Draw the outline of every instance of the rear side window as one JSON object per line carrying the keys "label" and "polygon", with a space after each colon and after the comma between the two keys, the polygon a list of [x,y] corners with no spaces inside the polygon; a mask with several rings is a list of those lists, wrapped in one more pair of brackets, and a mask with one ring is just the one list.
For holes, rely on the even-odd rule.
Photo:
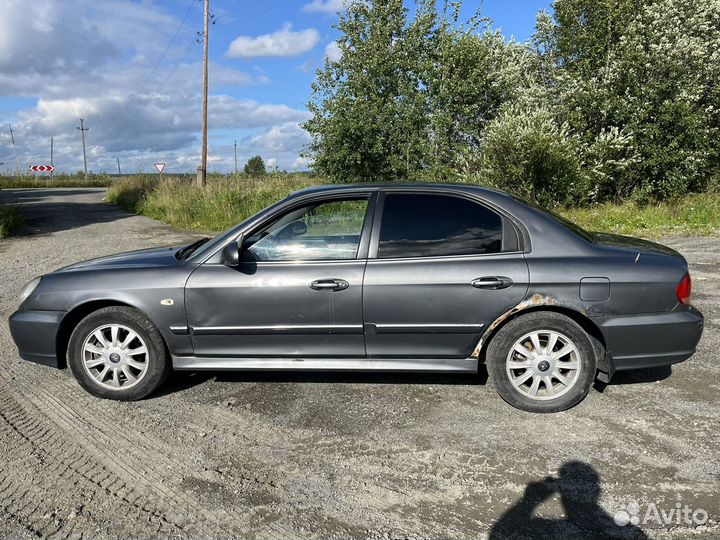
{"label": "rear side window", "polygon": [[499,253],[502,248],[502,217],[481,205],[459,197],[429,194],[387,194],[384,203],[377,258],[423,257]]}

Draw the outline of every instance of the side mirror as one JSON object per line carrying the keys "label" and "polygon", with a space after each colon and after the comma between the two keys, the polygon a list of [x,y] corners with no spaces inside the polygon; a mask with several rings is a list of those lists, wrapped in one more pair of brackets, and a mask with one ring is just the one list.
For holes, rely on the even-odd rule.
{"label": "side mirror", "polygon": [[236,242],[232,242],[226,245],[223,250],[222,253],[223,264],[230,267],[237,267],[240,263],[242,252],[242,248],[244,241],[244,235],[241,235]]}

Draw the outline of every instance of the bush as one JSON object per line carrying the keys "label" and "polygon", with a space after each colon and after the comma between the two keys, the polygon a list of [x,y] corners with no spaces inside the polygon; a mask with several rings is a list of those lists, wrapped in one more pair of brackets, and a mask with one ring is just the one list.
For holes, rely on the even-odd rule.
{"label": "bush", "polygon": [[469,158],[465,178],[469,181],[505,190],[535,201],[543,205],[571,204],[583,197],[586,187],[581,166],[579,144],[567,131],[566,126],[557,126],[550,114],[538,108],[526,110],[517,106],[510,106],[499,117],[489,124],[484,134],[479,155]]}
{"label": "bush", "polygon": [[156,188],[159,181],[157,176],[143,175],[139,175],[121,180],[113,184],[108,191],[106,198],[107,201],[118,205],[131,212],[140,212],[140,206],[148,193]]}
{"label": "bush", "polygon": [[0,205],[0,238],[3,238],[9,235],[11,231],[23,225],[24,221],[18,209],[14,206]]}

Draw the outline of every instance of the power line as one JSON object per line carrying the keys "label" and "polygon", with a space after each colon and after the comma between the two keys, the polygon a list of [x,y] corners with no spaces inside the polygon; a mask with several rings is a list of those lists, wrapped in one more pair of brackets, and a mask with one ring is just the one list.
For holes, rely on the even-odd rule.
{"label": "power line", "polygon": [[292,1],[293,0],[284,0],[276,4],[255,12],[250,14],[244,15],[240,17],[230,20],[218,25],[219,26],[226,26],[238,23],[249,19],[256,16],[273,10]]}
{"label": "power line", "polygon": [[183,18],[176,29],[174,34],[161,56],[150,75],[146,79],[142,85],[140,89],[136,94],[139,94],[143,90],[145,86],[152,78],[156,72],[176,38],[180,30],[184,24],[188,17],[194,5],[197,0],[191,0],[187,10]]}
{"label": "power line", "polygon": [[188,17],[197,0],[191,0],[187,10],[183,18],[178,25],[172,37],[152,71],[148,77],[144,81],[138,90],[128,95],[128,99],[120,110],[111,117],[110,123],[123,113],[124,113],[127,108],[135,97],[139,96],[147,84],[153,77],[156,73],[160,65],[165,58],[168,52]]}

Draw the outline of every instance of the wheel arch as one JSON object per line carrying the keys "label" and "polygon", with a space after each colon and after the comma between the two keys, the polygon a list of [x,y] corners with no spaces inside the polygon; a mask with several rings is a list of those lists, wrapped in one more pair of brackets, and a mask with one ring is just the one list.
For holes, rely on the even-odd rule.
{"label": "wheel arch", "polygon": [[[553,312],[566,316],[578,324],[590,337],[596,355],[597,369],[609,379],[614,371],[612,359],[607,353],[606,340],[599,327],[586,315],[575,309],[564,305],[550,304],[519,306],[510,310],[494,321],[482,335],[474,351],[472,356],[477,357],[480,363],[485,363],[488,346],[500,329],[513,320],[530,313],[541,312]],[[602,380],[606,377],[600,376]]]}
{"label": "wheel arch", "polygon": [[[56,353],[58,361],[58,367],[63,368],[67,367],[67,350],[71,334],[80,321],[92,313],[100,309],[108,307],[127,307],[135,309],[147,317],[147,314],[136,306],[130,304],[116,299],[96,299],[83,302],[70,309],[61,321],[56,336]],[[164,336],[160,333],[161,336],[165,342]]]}

